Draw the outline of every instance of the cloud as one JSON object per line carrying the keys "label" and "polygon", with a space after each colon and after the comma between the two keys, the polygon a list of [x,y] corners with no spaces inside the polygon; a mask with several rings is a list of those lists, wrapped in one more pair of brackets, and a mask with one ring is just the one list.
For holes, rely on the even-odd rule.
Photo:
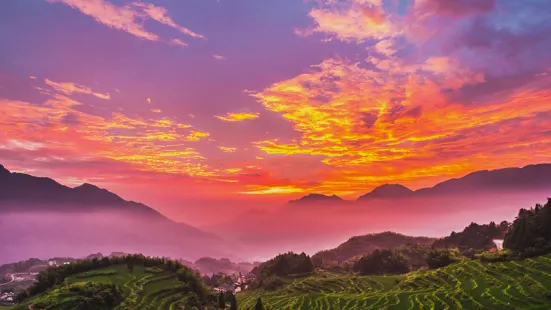
{"label": "cloud", "polygon": [[299,188],[292,186],[282,186],[266,187],[260,186],[255,189],[256,190],[244,191],[240,193],[242,194],[253,195],[263,195],[284,194],[297,193],[304,192],[304,189]]}
{"label": "cloud", "polygon": [[[424,62],[413,66],[416,70],[406,67],[392,71],[381,71],[342,59],[329,59],[307,71],[290,79],[277,82],[260,92],[251,94],[267,109],[279,114],[290,123],[298,134],[297,138],[263,140],[255,143],[257,148],[267,154],[280,154],[292,158],[298,156],[312,156],[332,168],[316,177],[324,181],[314,189],[350,190],[369,187],[390,181],[409,182],[457,175],[484,168],[499,168],[503,163],[496,164],[492,159],[496,149],[509,149],[508,165],[515,166],[528,157],[526,148],[515,149],[514,146],[540,143],[551,127],[541,122],[539,115],[551,113],[551,92],[534,85],[513,90],[482,105],[467,106],[454,101],[443,92],[443,87],[453,86],[458,87],[466,83],[481,83],[485,80],[464,78],[463,69],[450,59],[429,61],[429,67]],[[325,102],[309,100],[320,96],[331,98]],[[498,132],[480,134],[480,130],[488,130],[495,127]],[[542,150],[551,148],[551,141],[546,142]],[[520,152],[513,155],[513,148]]]}
{"label": "cloud", "polygon": [[[102,98],[106,96],[94,92],[86,87],[69,82],[59,83],[46,80],[47,85],[51,85],[53,92],[44,93],[49,98],[40,104],[32,104],[28,102],[0,99],[0,131],[7,135],[0,136],[0,145],[19,152],[26,162],[35,162],[48,163],[61,160],[74,163],[76,168],[80,162],[99,161],[112,161],[135,171],[152,172],[166,174],[189,175],[201,178],[214,177],[217,170],[206,164],[206,158],[192,145],[209,136],[208,132],[198,130],[189,125],[165,118],[149,120],[138,116],[129,116],[116,111],[103,116],[82,112],[91,109],[89,105],[72,99],[67,96],[77,93],[89,94]],[[113,175],[114,180],[120,176]]]}
{"label": "cloud", "polygon": [[243,112],[241,113],[227,113],[226,116],[214,116],[217,118],[224,121],[231,122],[240,122],[242,121],[255,119],[259,117],[258,113],[251,113]]}
{"label": "cloud", "polygon": [[[136,2],[122,6],[118,6],[106,0],[46,0],[50,3],[62,3],[78,10],[84,14],[93,18],[98,22],[111,28],[126,32],[142,39],[153,41],[162,41],[158,34],[149,31],[144,28],[144,21],[150,19],[175,29],[184,35],[196,38],[204,39],[205,37],[177,24],[168,14],[168,12],[165,8],[156,6],[150,3]],[[168,42],[175,45],[187,46],[184,42],[178,39],[173,39]]]}
{"label": "cloud", "polygon": [[225,60],[226,58],[225,56],[214,54],[213,57],[214,58],[217,60]]}
{"label": "cloud", "polygon": [[308,30],[299,30],[295,32],[303,37],[315,33],[323,33],[337,38],[344,41],[357,41],[361,42],[372,38],[379,39],[391,37],[398,34],[398,30],[392,19],[384,10],[381,3],[376,1],[358,1],[332,2],[334,1],[323,3],[320,7],[314,8],[308,14],[314,22],[315,26]]}
{"label": "cloud", "polygon": [[188,47],[188,44],[179,39],[172,39],[171,41],[170,39],[170,44],[175,45],[181,46],[184,47]]}
{"label": "cloud", "polygon": [[495,6],[495,0],[422,0],[414,2],[417,9],[424,12],[424,14],[441,14],[448,17],[459,18],[474,14],[487,13],[492,11]]}
{"label": "cloud", "polygon": [[171,17],[167,16],[168,12],[166,8],[156,6],[150,3],[136,2],[133,5],[142,9],[144,13],[145,13],[152,19],[160,23],[171,27],[188,36],[195,38],[206,39],[203,35],[195,33],[189,29],[179,25],[174,22]]}
{"label": "cloud", "polygon": [[224,152],[228,153],[232,153],[237,151],[237,149],[233,147],[230,147],[218,146],[219,149]]}
{"label": "cloud", "polygon": [[89,87],[84,86],[69,82],[55,82],[45,78],[44,83],[59,92],[67,95],[71,95],[75,93],[85,94],[92,95],[98,98],[107,100],[110,99],[110,95],[92,91]]}

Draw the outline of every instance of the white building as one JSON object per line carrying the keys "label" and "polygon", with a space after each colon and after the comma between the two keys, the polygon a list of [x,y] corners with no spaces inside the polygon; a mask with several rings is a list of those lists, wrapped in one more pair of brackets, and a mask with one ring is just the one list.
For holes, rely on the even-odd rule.
{"label": "white building", "polygon": [[493,241],[496,246],[498,251],[504,250],[503,249],[503,244],[504,240],[498,239],[494,239]]}

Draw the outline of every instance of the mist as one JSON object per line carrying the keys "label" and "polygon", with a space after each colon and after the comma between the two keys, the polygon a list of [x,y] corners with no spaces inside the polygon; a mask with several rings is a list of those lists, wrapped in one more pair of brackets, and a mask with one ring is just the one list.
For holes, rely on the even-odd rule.
{"label": "mist", "polygon": [[138,253],[153,256],[161,256],[194,260],[203,256],[224,257],[240,259],[230,251],[226,243],[221,241],[217,236],[202,231],[188,225],[171,221],[163,217],[137,216],[127,212],[98,210],[93,212],[45,212],[41,211],[4,213],[0,219],[0,234],[2,241],[0,248],[0,264],[10,262],[24,260],[33,257],[44,259],[55,257],[72,257],[77,258],[84,257],[92,253],[100,253],[107,255],[113,252]]}
{"label": "mist", "polygon": [[217,233],[248,250],[248,258],[252,260],[264,260],[286,251],[305,252],[310,255],[320,250],[333,248],[353,236],[386,231],[391,231],[416,236],[442,237],[448,235],[453,231],[461,231],[472,222],[483,223],[507,221],[513,221],[520,208],[529,208],[538,203],[544,203],[549,192],[539,191],[531,192],[523,191],[521,192],[498,192],[473,195],[448,195],[437,197],[424,198],[418,197],[412,198],[371,200],[364,202],[289,204],[272,211],[260,211],[248,212],[230,222],[203,229]]}
{"label": "mist", "polygon": [[[207,210],[199,222],[178,223],[156,213],[138,214],[126,211],[111,211],[101,208],[86,212],[40,211],[16,212],[17,208],[12,208],[0,217],[0,234],[2,241],[0,248],[0,264],[27,259],[33,257],[44,259],[55,257],[70,257],[79,258],[98,252],[107,255],[113,252],[140,253],[146,255],[179,258],[193,261],[201,257],[228,258],[234,261],[255,261],[268,259],[280,253],[291,251],[312,254],[320,250],[333,248],[353,236],[386,231],[391,231],[414,236],[442,237],[461,230],[472,222],[482,223],[512,221],[520,208],[529,208],[545,201],[549,193],[544,191],[499,192],[473,195],[448,195],[428,198],[420,197],[371,200],[359,202],[264,205],[259,205],[232,217],[226,215],[227,220],[221,220],[216,209],[244,210],[235,201],[230,205],[219,202],[203,206]],[[208,216],[213,218],[212,224],[194,227],[207,222]]]}

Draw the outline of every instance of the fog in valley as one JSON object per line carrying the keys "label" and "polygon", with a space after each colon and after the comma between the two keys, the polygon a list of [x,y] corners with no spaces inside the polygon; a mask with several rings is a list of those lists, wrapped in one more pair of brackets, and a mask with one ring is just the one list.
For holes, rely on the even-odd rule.
{"label": "fog in valley", "polygon": [[[353,236],[384,231],[392,231],[410,235],[438,237],[448,235],[453,231],[460,231],[472,222],[482,223],[508,221],[514,220],[520,208],[529,208],[544,202],[549,194],[543,191],[523,192],[491,193],[472,195],[450,195],[426,198],[419,197],[371,200],[360,202],[285,204],[272,208],[263,208],[261,204],[255,208],[225,219],[213,217],[213,224],[193,228],[194,223],[176,223],[162,216],[148,215],[134,215],[129,212],[99,210],[92,212],[50,212],[38,211],[18,212],[16,207],[0,216],[0,235],[2,239],[2,250],[0,254],[0,264],[27,259],[31,257],[44,258],[65,256],[76,258],[99,252],[106,254],[113,252],[140,253],[153,256],[163,256],[193,260],[206,256],[218,258],[226,257],[234,261],[246,261],[265,260],[279,253],[290,251],[312,253],[334,247]],[[219,208],[238,208],[238,205],[221,204],[204,207],[212,212]]]}

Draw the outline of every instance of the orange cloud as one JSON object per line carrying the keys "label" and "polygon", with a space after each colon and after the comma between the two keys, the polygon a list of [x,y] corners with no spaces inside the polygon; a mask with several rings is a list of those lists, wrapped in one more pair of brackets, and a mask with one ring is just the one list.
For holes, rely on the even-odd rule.
{"label": "orange cloud", "polygon": [[222,60],[226,59],[226,57],[221,55],[218,55],[214,54],[213,57],[214,58],[217,60]]}
{"label": "orange cloud", "polygon": [[[91,160],[95,161],[114,160],[131,166],[138,170],[175,174],[185,174],[200,177],[213,177],[218,173],[206,163],[206,158],[199,153],[190,143],[199,141],[210,134],[206,132],[192,129],[191,125],[184,124],[165,118],[149,120],[138,117],[130,117],[116,111],[105,117],[84,113],[77,108],[83,104],[66,96],[75,93],[83,93],[97,95],[88,88],[71,83],[58,83],[46,80],[55,92],[42,105],[34,105],[27,102],[0,99],[0,131],[6,135],[0,135],[0,148],[31,151],[35,154],[45,153],[41,161],[56,160],[72,161]],[[63,154],[56,157],[47,154]]]}
{"label": "orange cloud", "polygon": [[[545,137],[548,129],[544,115],[551,115],[551,92],[532,87],[478,105],[466,105],[453,101],[441,92],[442,85],[455,87],[483,81],[481,75],[456,65],[452,59],[434,59],[409,67],[398,67],[385,71],[374,71],[347,60],[330,59],[293,78],[276,83],[260,92],[252,94],[265,108],[279,114],[290,123],[299,135],[295,140],[274,139],[255,142],[256,147],[265,153],[287,155],[292,162],[295,156],[312,156],[328,166],[314,177],[321,182],[312,189],[349,192],[353,190],[361,190],[392,181],[418,185],[430,179],[460,175],[475,170],[527,164],[524,158],[534,158],[534,162],[540,162],[542,157],[550,159],[543,149],[551,150],[551,143]],[[539,151],[538,159],[528,154],[532,144],[542,144],[546,146]],[[498,151],[509,151],[508,163],[493,160]],[[432,79],[416,69],[425,70],[435,74]],[[325,98],[320,101],[311,98]]]}
{"label": "orange cloud", "polygon": [[233,122],[239,122],[241,121],[255,119],[259,117],[260,116],[256,113],[248,113],[245,112],[241,113],[227,113],[226,116],[214,116],[217,118],[224,121]]}
{"label": "orange cloud", "polygon": [[89,87],[84,86],[69,82],[60,82],[60,83],[52,81],[48,79],[44,79],[45,83],[57,91],[64,94],[69,95],[76,93],[89,94],[101,99],[110,99],[110,95],[96,92],[92,91]]}
{"label": "orange cloud", "polygon": [[254,195],[263,195],[284,194],[297,193],[304,192],[304,189],[299,188],[292,186],[276,186],[272,187],[256,186],[254,190],[246,191],[241,192],[241,194]]}

